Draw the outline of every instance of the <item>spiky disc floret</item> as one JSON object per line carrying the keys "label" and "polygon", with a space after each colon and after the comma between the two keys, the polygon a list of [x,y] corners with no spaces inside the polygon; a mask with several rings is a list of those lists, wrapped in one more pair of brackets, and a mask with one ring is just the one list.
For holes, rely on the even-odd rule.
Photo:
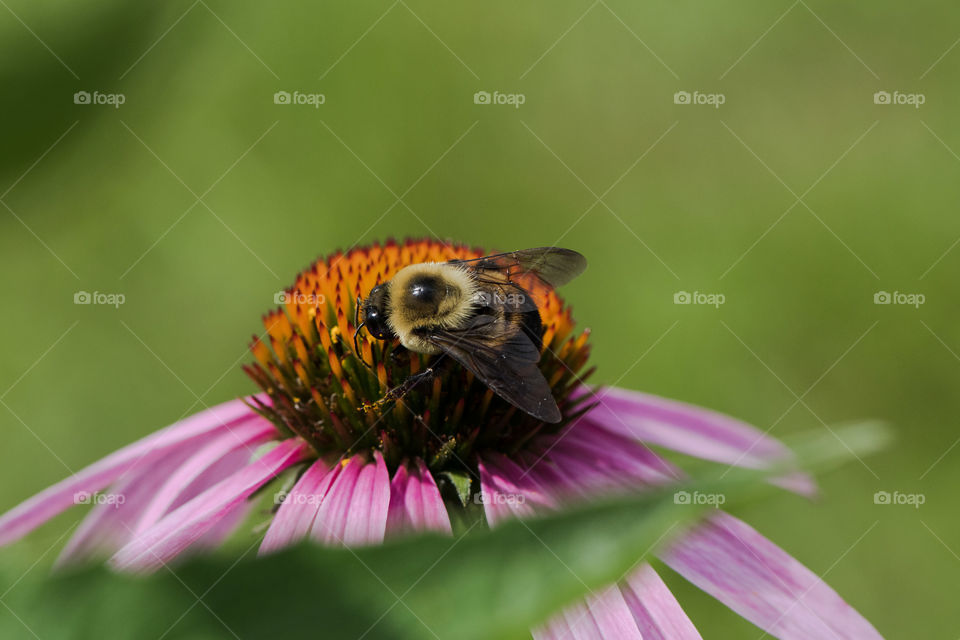
{"label": "spiky disc floret", "polygon": [[482,250],[428,240],[409,240],[401,244],[390,241],[335,254],[319,260],[301,273],[286,294],[283,306],[264,315],[265,335],[252,341],[251,349],[257,361],[243,368],[272,400],[254,408],[283,431],[298,435],[311,444],[319,456],[331,459],[380,450],[391,469],[406,459],[422,458],[434,473],[474,464],[475,452],[489,450],[516,453],[536,434],[557,431],[587,408],[569,394],[591,371],[582,372],[589,356],[588,331],[576,333],[570,310],[552,290],[541,297],[540,308],[544,330],[543,353],[539,366],[550,385],[565,419],[557,425],[546,424],[505,402],[462,366],[441,367],[432,382],[415,389],[398,402],[375,411],[364,411],[362,405],[377,402],[386,391],[429,366],[432,357],[407,351],[396,340],[381,342],[363,333],[360,343],[363,358],[374,366],[372,370],[359,361],[353,345],[356,300],[409,264],[476,258],[487,254]]}

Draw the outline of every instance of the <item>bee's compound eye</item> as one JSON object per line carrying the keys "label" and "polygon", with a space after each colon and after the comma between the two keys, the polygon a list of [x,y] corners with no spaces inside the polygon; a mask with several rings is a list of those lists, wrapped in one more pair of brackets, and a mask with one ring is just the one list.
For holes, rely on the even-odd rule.
{"label": "bee's compound eye", "polygon": [[364,323],[371,335],[378,339],[382,340],[387,338],[387,332],[386,325],[384,321],[383,315],[376,307],[369,307],[364,314]]}

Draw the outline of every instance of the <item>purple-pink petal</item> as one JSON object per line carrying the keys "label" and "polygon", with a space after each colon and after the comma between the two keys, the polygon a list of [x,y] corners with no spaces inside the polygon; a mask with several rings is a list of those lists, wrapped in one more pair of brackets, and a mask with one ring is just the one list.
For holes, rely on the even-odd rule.
{"label": "purple-pink petal", "polygon": [[422,460],[418,459],[410,464],[404,464],[399,467],[391,482],[390,499],[387,522],[387,535],[393,535],[423,531],[436,531],[452,535],[452,529],[447,511],[435,481]]}
{"label": "purple-pink petal", "polygon": [[79,492],[94,492],[102,490],[135,466],[151,464],[175,447],[194,445],[197,440],[216,431],[233,429],[244,422],[260,418],[241,400],[234,400],[217,406],[187,418],[137,441],[113,453],[27,500],[0,517],[0,545],[7,544],[21,537],[74,504],[74,495]]}
{"label": "purple-pink petal", "polygon": [[[617,587],[612,587],[566,608],[533,632],[536,640],[568,638],[626,638],[694,640],[701,637],[660,577],[645,563]],[[528,454],[521,474],[516,468],[509,469],[510,490],[516,491],[535,486],[551,504],[558,503],[571,496],[570,486],[576,480],[570,472],[570,464],[588,464],[590,479],[589,486],[594,493],[622,488],[622,477],[633,478],[633,483],[662,483],[677,472],[658,456],[637,443],[612,434],[597,433],[595,429],[584,429],[578,433],[579,424],[573,427],[567,437],[554,441],[545,440],[547,454],[538,457]]]}
{"label": "purple-pink petal", "polygon": [[[57,562],[58,566],[86,559],[99,554],[112,554],[162,516],[248,464],[253,452],[252,446],[275,435],[275,429],[268,421],[261,419],[241,424],[222,434],[212,433],[190,442],[199,449],[194,454],[193,447],[176,447],[158,460],[149,464],[138,464],[110,486],[104,496],[109,502],[97,504],[82,522],[63,550]],[[217,546],[235,529],[248,510],[238,507],[231,515],[218,522],[196,545],[208,548]]]}
{"label": "purple-pink petal", "polygon": [[[775,636],[788,639],[813,637],[878,638],[875,629],[823,582],[794,559],[741,522],[720,512],[674,544],[663,556],[670,566],[737,612]],[[522,467],[500,455],[485,455],[480,462],[481,485],[488,522],[493,526],[510,517],[524,517],[553,507],[575,494],[569,490],[576,480],[595,494],[632,486],[663,483],[680,476],[665,460],[633,441],[580,420],[561,436],[543,438],[522,458]],[[562,638],[630,637],[634,632],[646,638],[697,639],[700,635],[655,571],[645,564],[625,579],[614,596],[608,591],[566,608],[534,632],[538,638]],[[630,631],[621,630],[623,609],[630,613]]]}
{"label": "purple-pink petal", "polygon": [[788,554],[743,522],[721,511],[678,540],[660,557],[672,568],[693,583],[771,635],[786,640],[816,638],[836,638],[842,640],[867,640],[881,637],[872,626],[821,579]]}
{"label": "purple-pink petal", "polygon": [[701,640],[701,636],[672,593],[653,568],[644,563],[641,567],[633,571],[621,585],[620,589],[630,609],[637,627],[641,633],[644,640]]}
{"label": "purple-pink petal", "polygon": [[265,441],[275,435],[276,431],[272,424],[258,416],[259,420],[249,422],[235,427],[202,446],[182,464],[170,473],[163,476],[164,482],[153,495],[144,498],[146,506],[141,517],[134,528],[134,533],[138,535],[152,526],[168,513],[179,497],[206,471],[217,462],[229,454],[237,451],[249,458],[255,453],[256,445]]}
{"label": "purple-pink petal", "polygon": [[313,524],[312,536],[319,541],[333,545],[356,546],[382,543],[385,535],[390,498],[390,481],[389,474],[381,454],[376,451],[373,462],[367,462],[360,456],[352,457],[332,485],[321,505]]}
{"label": "purple-pink petal", "polygon": [[267,453],[228,478],[213,486],[167,515],[120,550],[110,561],[114,568],[139,571],[156,569],[176,556],[190,545],[199,539],[261,486],[285,469],[304,459],[309,451],[309,445],[297,439],[289,439],[279,443]]}
{"label": "purple-pink petal", "polygon": [[[558,464],[553,451],[548,454],[532,450],[520,453],[519,458],[527,474],[533,478],[541,487],[548,487],[558,503],[563,503],[569,500],[593,496],[596,492],[589,483],[565,470]],[[605,476],[601,482],[606,482]]]}
{"label": "purple-pink petal", "polygon": [[266,554],[294,544],[305,538],[310,532],[319,509],[330,487],[337,478],[342,467],[338,464],[331,468],[321,460],[317,460],[308,468],[285,497],[274,517],[260,546],[259,554]]}
{"label": "purple-pink petal", "polygon": [[537,444],[552,458],[575,458],[593,469],[604,472],[607,476],[617,478],[635,488],[638,484],[655,486],[683,480],[683,473],[642,443],[629,437],[616,433],[582,418],[560,434],[540,439]]}
{"label": "purple-pink petal", "polygon": [[89,559],[102,554],[108,556],[120,548],[132,538],[134,529],[150,499],[170,474],[174,472],[190,455],[189,448],[175,448],[150,464],[140,464],[132,468],[109,488],[104,496],[110,500],[95,504],[88,515],[83,519],[61,552],[56,564],[62,566]]}
{"label": "purple-pink petal", "polygon": [[501,454],[490,454],[481,458],[478,464],[480,474],[481,496],[488,524],[492,527],[512,517],[525,517],[533,515],[539,510],[554,509],[558,504],[557,498],[545,492],[543,487],[539,486],[531,475]]}
{"label": "purple-pink petal", "polygon": [[196,552],[214,550],[220,548],[223,544],[238,528],[247,518],[254,506],[251,501],[242,501],[224,514],[213,526],[187,548],[184,553],[189,554]]}
{"label": "purple-pink petal", "polygon": [[584,601],[567,607],[561,613],[554,615],[543,627],[532,630],[535,640],[592,640],[601,639],[644,640],[634,620],[630,609],[620,590],[615,586],[611,586],[589,596]]}
{"label": "purple-pink petal", "polygon": [[[723,414],[685,403],[635,391],[612,387],[599,389],[593,399],[599,403],[585,415],[587,421],[623,435],[689,455],[713,461],[750,468],[765,468],[776,462],[790,462],[792,453],[782,443],[749,424]],[[807,495],[816,491],[813,482],[806,474],[793,473],[776,480],[777,484]],[[581,388],[580,395],[593,393],[585,388]]]}
{"label": "purple-pink petal", "polygon": [[[546,453],[526,455],[521,468],[500,457],[487,455],[488,465],[481,465],[481,481],[484,491],[497,495],[506,492],[530,492],[538,498],[531,503],[538,510],[561,503],[577,494],[569,489],[579,479],[571,469],[579,465],[590,480],[586,485],[594,494],[622,488],[626,477],[630,484],[656,484],[664,482],[678,474],[666,461],[636,442],[608,433],[599,433],[597,428],[582,428],[582,422],[572,427],[566,438],[553,439],[545,438],[539,445]],[[692,640],[700,638],[695,628],[658,575],[645,563],[619,585],[608,588],[566,608],[533,632],[536,639],[585,638],[675,638],[679,640]],[[505,510],[487,502],[488,521],[492,512],[495,521],[515,515],[527,515],[521,510]]]}

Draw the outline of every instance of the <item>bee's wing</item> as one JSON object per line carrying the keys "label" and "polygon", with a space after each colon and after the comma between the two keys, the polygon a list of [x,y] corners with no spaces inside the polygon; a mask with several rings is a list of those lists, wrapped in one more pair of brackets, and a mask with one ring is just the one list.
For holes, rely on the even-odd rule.
{"label": "bee's wing", "polygon": [[547,381],[537,366],[541,353],[525,332],[522,325],[509,322],[502,316],[478,316],[465,329],[436,329],[423,336],[472,372],[496,393],[517,407],[539,419],[552,423],[560,422],[561,414]]}
{"label": "bee's wing", "polygon": [[525,278],[532,277],[547,287],[555,288],[572,280],[585,270],[587,262],[583,255],[575,251],[557,247],[542,247],[492,255],[470,260],[455,260],[450,262],[481,274],[485,272],[498,272],[512,281],[521,281]]}

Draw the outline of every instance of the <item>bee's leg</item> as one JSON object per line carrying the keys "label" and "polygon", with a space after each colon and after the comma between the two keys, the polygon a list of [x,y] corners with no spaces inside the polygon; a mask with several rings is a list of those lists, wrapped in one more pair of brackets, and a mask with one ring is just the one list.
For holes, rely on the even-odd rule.
{"label": "bee's leg", "polygon": [[365,403],[359,408],[363,411],[371,411],[388,403],[400,400],[408,393],[414,389],[418,384],[432,380],[435,376],[437,372],[437,364],[443,356],[441,356],[429,367],[420,373],[409,376],[400,384],[386,391],[382,398],[373,403]]}
{"label": "bee's leg", "polygon": [[414,389],[419,383],[431,381],[435,375],[435,368],[432,366],[419,373],[408,377],[399,385],[387,391],[384,396],[383,400],[388,401],[401,399],[408,393]]}

